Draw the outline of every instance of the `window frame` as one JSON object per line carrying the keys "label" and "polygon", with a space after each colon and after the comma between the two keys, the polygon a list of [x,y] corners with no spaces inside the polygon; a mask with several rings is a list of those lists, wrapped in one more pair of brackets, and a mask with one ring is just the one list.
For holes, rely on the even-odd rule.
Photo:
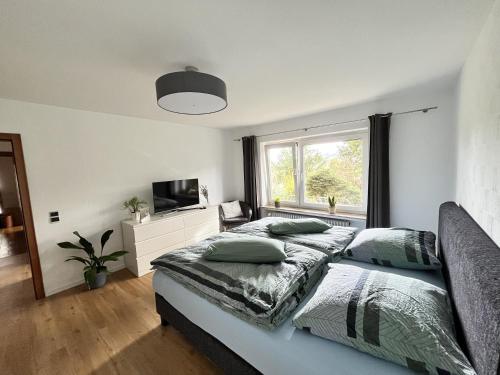
{"label": "window frame", "polygon": [[281,200],[280,202],[285,206],[296,207],[299,203],[299,191],[297,173],[298,169],[297,164],[297,146],[296,142],[292,141],[286,141],[284,142],[275,142],[268,144],[264,145],[265,165],[266,191],[268,204],[272,201],[274,204],[274,199],[271,194],[271,180],[269,172],[269,161],[268,154],[270,150],[278,148],[292,147],[293,166],[294,186],[295,197],[295,201],[289,201]]}
{"label": "window frame", "polygon": [[344,142],[358,139],[362,141],[362,163],[363,167],[362,184],[362,202],[360,206],[345,205],[337,204],[337,211],[343,213],[362,214],[366,214],[367,202],[368,175],[369,159],[369,134],[366,128],[356,130],[297,138],[279,141],[271,141],[264,143],[263,148],[264,159],[262,176],[265,181],[263,195],[267,200],[267,205],[271,205],[275,202],[271,194],[270,173],[269,166],[268,153],[270,149],[287,146],[292,146],[294,172],[295,191],[296,201],[281,201],[281,205],[287,207],[317,210],[324,210],[328,208],[328,204],[310,203],[305,202],[305,171],[303,170],[304,152],[304,146],[315,144],[339,142]]}

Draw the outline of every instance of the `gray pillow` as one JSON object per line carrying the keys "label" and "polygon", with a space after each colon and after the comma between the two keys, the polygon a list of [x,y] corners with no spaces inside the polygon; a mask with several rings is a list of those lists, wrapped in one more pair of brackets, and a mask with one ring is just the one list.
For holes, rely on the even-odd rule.
{"label": "gray pillow", "polygon": [[407,367],[415,371],[439,375],[445,374],[470,375],[476,374],[461,350],[454,336],[452,311],[446,291],[433,285],[420,280],[391,273],[365,269],[360,267],[342,264],[330,264],[330,269],[312,297],[293,319],[294,325],[311,333],[352,347],[375,356]]}
{"label": "gray pillow", "polygon": [[441,269],[441,264],[435,255],[435,245],[436,237],[433,232],[423,231],[419,231],[403,228],[374,228],[362,230],[347,247],[342,255],[348,259],[376,264],[384,266],[413,269]]}
{"label": "gray pillow", "polygon": [[304,233],[321,233],[331,228],[332,226],[321,220],[316,218],[306,218],[304,219],[291,219],[269,224],[267,227],[271,233],[279,235],[295,234]]}
{"label": "gray pillow", "polygon": [[212,261],[231,262],[254,263],[271,263],[280,262],[286,258],[286,254],[284,250],[285,245],[283,241],[251,236],[243,236],[236,238],[228,238],[215,241],[209,245],[207,250],[203,255],[204,259]]}

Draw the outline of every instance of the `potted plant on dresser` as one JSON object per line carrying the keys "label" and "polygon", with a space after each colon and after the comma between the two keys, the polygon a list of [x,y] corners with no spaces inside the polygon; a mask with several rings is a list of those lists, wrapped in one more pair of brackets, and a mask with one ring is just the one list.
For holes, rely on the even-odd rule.
{"label": "potted plant on dresser", "polygon": [[97,255],[91,242],[80,235],[77,231],[73,232],[79,239],[79,245],[69,242],[61,242],[57,244],[60,247],[66,249],[76,249],[81,250],[85,253],[84,257],[76,256],[70,256],[64,261],[76,261],[84,264],[84,279],[89,289],[94,289],[99,288],[105,285],[107,280],[107,276],[109,272],[105,264],[110,261],[117,261],[121,256],[125,255],[128,251],[117,251],[103,256],[104,247],[114,230],[107,230],[101,237],[101,245],[100,256]]}
{"label": "potted plant on dresser", "polygon": [[137,221],[135,222],[140,222],[140,210],[143,206],[147,204],[147,202],[143,200],[141,200],[136,196],[135,196],[128,200],[123,203],[123,209],[128,209],[131,214],[133,220]]}
{"label": "potted plant on dresser", "polygon": [[208,189],[207,185],[200,185],[200,191],[204,198],[205,198],[207,206],[209,205],[209,202]]}

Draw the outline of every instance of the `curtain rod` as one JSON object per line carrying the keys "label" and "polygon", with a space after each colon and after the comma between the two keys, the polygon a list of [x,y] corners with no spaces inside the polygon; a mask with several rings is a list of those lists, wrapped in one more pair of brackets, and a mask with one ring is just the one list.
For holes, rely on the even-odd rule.
{"label": "curtain rod", "polygon": [[[264,134],[255,137],[262,137],[275,135],[288,133],[300,131],[306,131],[319,128],[328,127],[339,125],[354,123],[358,122],[367,121],[368,117],[360,119],[338,122],[325,124],[301,128],[276,132]],[[392,116],[396,116],[419,112],[427,113],[428,111],[437,109],[438,107],[439,106],[428,107],[411,110],[401,112],[393,113]],[[241,141],[241,138],[237,138],[232,141]]]}

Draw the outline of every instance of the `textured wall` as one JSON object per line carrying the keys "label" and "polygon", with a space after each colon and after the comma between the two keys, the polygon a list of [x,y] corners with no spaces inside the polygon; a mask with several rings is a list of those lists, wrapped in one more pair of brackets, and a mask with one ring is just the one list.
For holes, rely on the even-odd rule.
{"label": "textured wall", "polygon": [[459,93],[458,120],[458,131],[457,200],[474,218],[493,239],[496,243],[500,245],[500,1],[496,0],[491,13],[468,58],[461,74]]}

